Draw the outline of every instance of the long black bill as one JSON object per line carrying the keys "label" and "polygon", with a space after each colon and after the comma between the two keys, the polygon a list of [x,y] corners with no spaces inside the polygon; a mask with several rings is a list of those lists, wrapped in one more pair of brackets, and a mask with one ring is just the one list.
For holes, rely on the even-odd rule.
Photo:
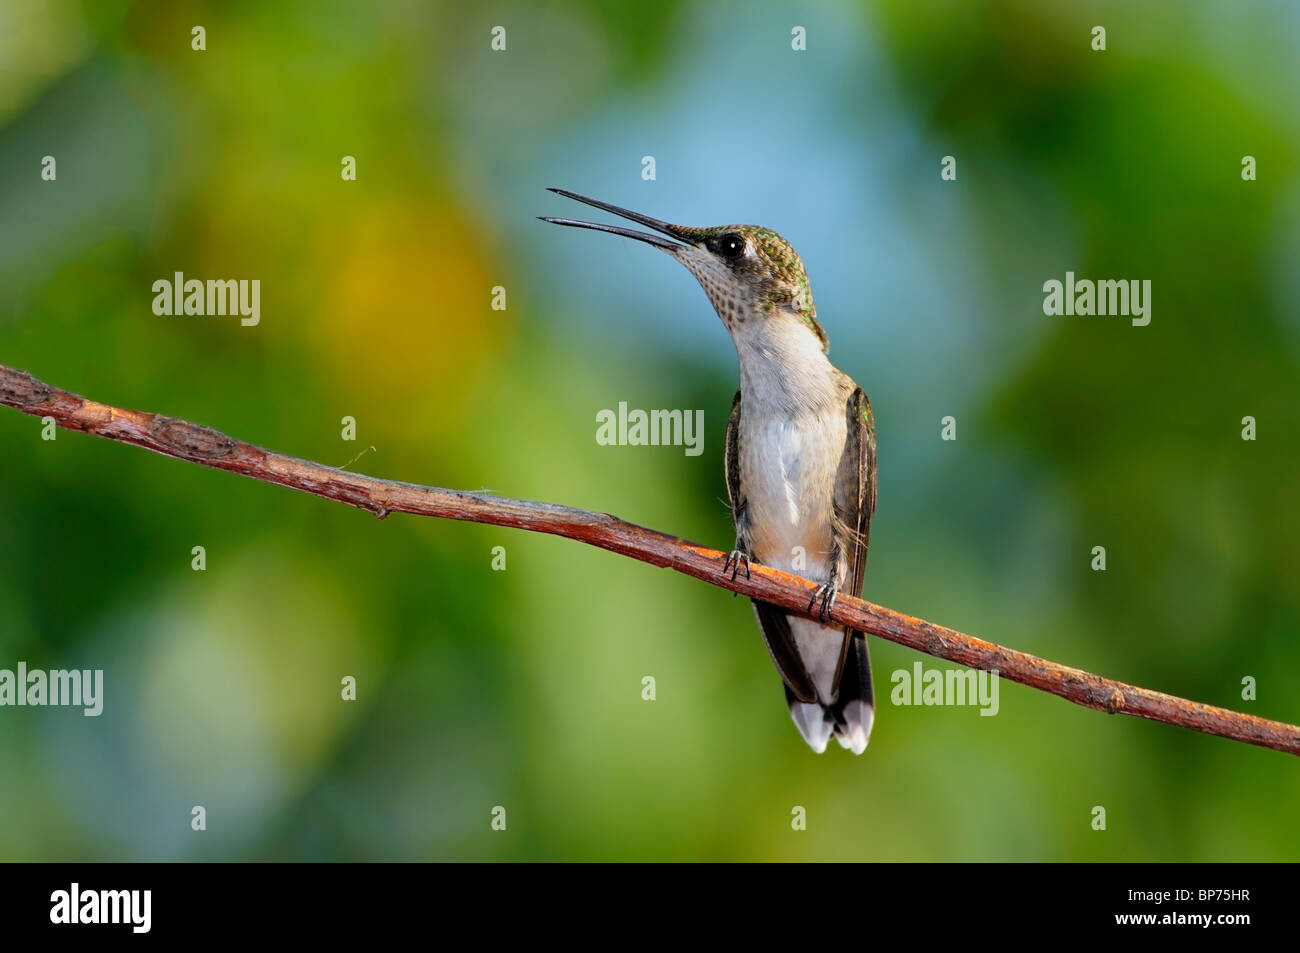
{"label": "long black bill", "polygon": [[587,222],[565,218],[538,217],[543,221],[559,225],[589,229],[632,238],[663,249],[672,250],[683,247],[677,242],[692,243],[687,229],[563,189],[550,187],[549,191],[606,211],[653,229],[679,241],[673,242],[649,233],[617,226]]}

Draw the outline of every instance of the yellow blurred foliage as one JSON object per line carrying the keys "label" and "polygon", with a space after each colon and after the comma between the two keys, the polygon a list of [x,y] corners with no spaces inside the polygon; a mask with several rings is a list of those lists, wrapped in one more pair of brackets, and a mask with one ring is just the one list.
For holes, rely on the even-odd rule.
{"label": "yellow blurred foliage", "polygon": [[494,364],[505,340],[504,331],[510,312],[490,310],[491,287],[499,281],[488,276],[481,237],[446,205],[395,202],[366,205],[354,218],[330,222],[318,236],[322,259],[340,258],[324,301],[320,335],[314,336],[335,373],[347,379],[351,390],[366,399],[414,409],[438,407],[445,413],[456,413],[469,391],[465,384]]}

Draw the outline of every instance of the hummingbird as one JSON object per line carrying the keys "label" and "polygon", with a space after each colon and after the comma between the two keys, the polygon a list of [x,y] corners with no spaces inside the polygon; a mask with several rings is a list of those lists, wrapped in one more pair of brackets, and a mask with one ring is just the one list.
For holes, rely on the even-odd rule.
{"label": "hummingbird", "polygon": [[811,619],[755,599],[753,607],[770,656],[781,677],[790,715],[806,742],[820,754],[833,734],[840,745],[860,755],[867,745],[875,712],[866,634],[829,621],[836,596],[844,587],[857,596],[861,589],[867,555],[869,524],[876,505],[876,445],[871,405],[862,389],[828,361],[828,336],[818,322],[806,270],[792,246],[774,231],[754,225],[679,226],[562,189],[550,191],[647,227],[657,234],[618,226],[546,216],[542,221],[623,236],[654,246],[677,260],[697,279],[731,337],[738,357],[740,387],[731,404],[724,444],[724,468],[735,541],[722,573],[750,572],[750,560],[820,582],[808,606]]}

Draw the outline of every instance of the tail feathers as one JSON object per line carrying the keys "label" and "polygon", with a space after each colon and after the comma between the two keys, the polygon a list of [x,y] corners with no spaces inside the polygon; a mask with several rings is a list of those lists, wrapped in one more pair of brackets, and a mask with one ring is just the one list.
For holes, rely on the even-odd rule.
{"label": "tail feathers", "polygon": [[862,754],[867,746],[874,718],[874,709],[860,700],[854,700],[845,705],[843,711],[843,720],[835,725],[835,738],[842,748],[852,750],[854,754]]}
{"label": "tail feathers", "polygon": [[803,737],[816,753],[823,753],[834,729],[833,725],[826,717],[827,710],[819,703],[802,703],[786,687],[786,694],[791,716]]}
{"label": "tail feathers", "polygon": [[869,659],[865,636],[855,632],[852,637],[835,702],[829,705],[800,702],[786,686],[785,692],[792,718],[806,741],[817,753],[822,753],[833,733],[840,746],[857,754],[862,754],[867,745],[874,719],[874,700]]}

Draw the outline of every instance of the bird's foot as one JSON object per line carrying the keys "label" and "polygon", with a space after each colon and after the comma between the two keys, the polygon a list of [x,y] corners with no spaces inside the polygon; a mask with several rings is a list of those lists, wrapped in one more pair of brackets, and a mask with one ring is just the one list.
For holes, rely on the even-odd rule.
{"label": "bird's foot", "polygon": [[743,561],[746,578],[751,579],[749,555],[743,550],[737,547],[729,553],[722,569],[723,576],[731,569],[731,579],[733,583],[737,577],[740,567]]}
{"label": "bird's foot", "polygon": [[838,584],[831,582],[820,586],[814,591],[807,610],[811,612],[814,606],[820,600],[821,604],[818,613],[818,620],[823,623],[829,620],[838,592]]}

